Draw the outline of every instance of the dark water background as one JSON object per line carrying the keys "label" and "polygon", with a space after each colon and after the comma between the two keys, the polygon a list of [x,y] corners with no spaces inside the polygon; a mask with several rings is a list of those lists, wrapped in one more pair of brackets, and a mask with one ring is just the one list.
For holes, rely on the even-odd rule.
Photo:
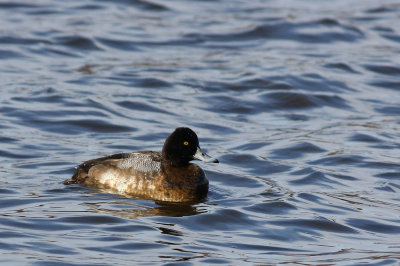
{"label": "dark water background", "polygon": [[[179,263],[185,265],[200,263],[242,265],[287,263],[352,265],[357,264],[394,265],[400,260],[400,1],[318,1],[310,0],[288,1],[148,1],[144,0],[62,1],[0,1],[0,263],[7,265],[118,265]],[[166,136],[177,126],[189,126],[198,133],[202,147],[211,155],[220,159],[220,165],[200,164],[208,175],[211,185],[207,201],[194,205],[171,205],[113,195],[76,185],[64,186],[61,181],[71,176],[76,165],[84,160],[118,152],[146,149],[160,150]]]}

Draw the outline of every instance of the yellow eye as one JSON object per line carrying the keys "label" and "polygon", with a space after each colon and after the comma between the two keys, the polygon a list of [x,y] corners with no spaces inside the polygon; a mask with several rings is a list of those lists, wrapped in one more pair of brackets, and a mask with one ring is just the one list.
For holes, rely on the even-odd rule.
{"label": "yellow eye", "polygon": [[186,146],[190,145],[189,144],[188,140],[187,142],[186,140],[183,144]]}

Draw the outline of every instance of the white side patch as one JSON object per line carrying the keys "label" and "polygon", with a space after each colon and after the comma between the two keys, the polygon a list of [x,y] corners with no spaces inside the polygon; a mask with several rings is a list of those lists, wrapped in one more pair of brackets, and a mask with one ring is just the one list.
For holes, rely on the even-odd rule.
{"label": "white side patch", "polygon": [[[101,174],[98,181],[102,184],[110,187],[111,188],[115,189],[119,192],[121,193],[125,191],[128,187],[128,183],[126,179],[127,178],[121,178],[123,179],[116,178],[116,174],[114,170],[112,169],[110,169],[105,172]],[[135,180],[132,181],[135,182]]]}

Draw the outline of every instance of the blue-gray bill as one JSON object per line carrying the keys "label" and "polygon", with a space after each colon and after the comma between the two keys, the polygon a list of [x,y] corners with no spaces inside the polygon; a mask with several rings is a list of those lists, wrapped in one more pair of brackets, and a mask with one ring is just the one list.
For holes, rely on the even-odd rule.
{"label": "blue-gray bill", "polygon": [[196,159],[209,163],[218,163],[220,162],[216,159],[208,155],[199,148],[201,147],[197,147],[197,150],[193,157]]}

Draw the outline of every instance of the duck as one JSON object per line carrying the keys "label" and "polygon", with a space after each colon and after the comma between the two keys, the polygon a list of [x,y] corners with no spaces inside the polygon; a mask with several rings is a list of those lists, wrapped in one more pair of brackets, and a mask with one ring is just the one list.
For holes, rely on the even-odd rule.
{"label": "duck", "polygon": [[83,184],[89,187],[109,190],[113,193],[158,201],[175,202],[189,202],[202,200],[207,197],[209,186],[209,181],[201,167],[190,161],[199,160],[209,163],[218,163],[219,161],[202,151],[200,147],[198,137],[194,131],[187,127],[178,127],[166,138],[161,152],[147,150],[124,153],[120,153],[86,161],[79,165],[76,169],[72,177],[64,181],[64,185],[77,184]]}

